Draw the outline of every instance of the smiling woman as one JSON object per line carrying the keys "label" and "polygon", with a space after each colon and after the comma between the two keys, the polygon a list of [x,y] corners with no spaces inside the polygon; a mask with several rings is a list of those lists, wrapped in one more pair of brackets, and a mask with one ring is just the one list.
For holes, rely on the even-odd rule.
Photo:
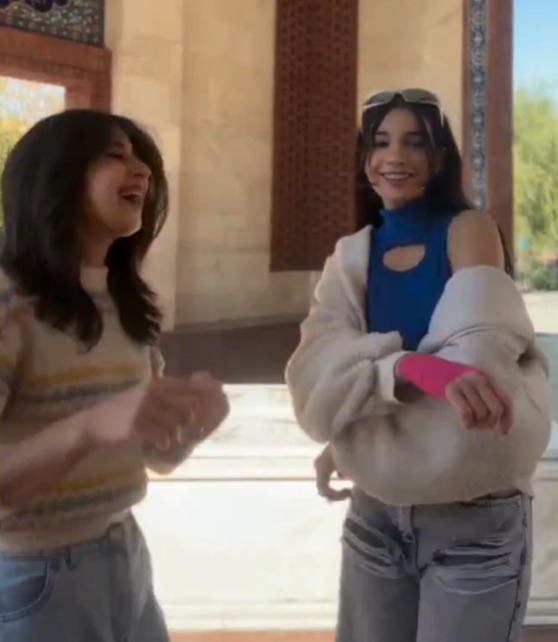
{"label": "smiling woman", "polygon": [[[1,181],[6,233],[0,257],[0,427],[0,595],[0,639],[9,642],[31,639],[42,642],[61,639],[85,639],[94,628],[97,640],[120,638],[143,642],[167,642],[166,626],[153,593],[149,552],[130,510],[146,493],[148,467],[161,475],[172,471],[221,424],[228,411],[228,402],[219,384],[206,374],[174,378],[166,377],[157,344],[161,330],[161,315],[155,294],[141,276],[143,259],[167,216],[167,183],[160,151],[149,135],[128,118],[89,110],[73,110],[45,118],[28,130],[9,154]],[[91,587],[89,592],[78,589],[78,585]]]}
{"label": "smiling woman", "polygon": [[80,228],[81,243],[85,253],[83,260],[85,264],[97,267],[104,265],[108,250],[115,238],[127,238],[141,230],[144,204],[150,185],[151,171],[148,165],[138,158],[130,140],[121,127],[115,126],[112,136],[105,153],[91,163],[86,176],[86,194],[82,224]]}
{"label": "smiling woman", "polygon": [[[160,314],[153,302],[153,295],[137,272],[148,249],[164,223],[167,213],[167,183],[161,155],[150,136],[127,118],[86,110],[73,110],[42,119],[16,145],[6,166],[2,184],[6,226],[2,264],[8,275],[30,296],[36,296],[42,317],[57,327],[75,330],[79,338],[89,344],[95,342],[100,333],[99,314],[79,289],[79,275],[83,258],[94,267],[109,268],[109,290],[114,298],[123,325],[131,337],[139,341],[152,341],[159,332]],[[122,196],[133,191],[140,196],[140,203],[133,203]],[[20,261],[22,255],[34,256],[33,262]],[[60,295],[54,300],[47,295],[56,290]],[[27,185],[35,183],[35,190],[29,190]],[[39,163],[38,184],[35,163]]]}
{"label": "smiling woman", "polygon": [[532,561],[531,501],[534,472],[548,444],[551,424],[547,373],[523,299],[516,288],[496,224],[486,212],[475,211],[463,193],[460,155],[447,117],[434,93],[418,88],[372,94],[363,105],[357,149],[358,232],[340,239],[323,269],[308,317],[303,321],[300,342],[286,367],[286,378],[298,424],[314,440],[328,444],[317,461],[317,490],[329,500],[337,497],[328,484],[335,469],[355,485],[344,529],[337,642],[445,642],[459,624],[463,642],[488,642],[498,637],[518,641],[527,603]]}
{"label": "smiling woman", "polygon": [[365,171],[370,184],[382,198],[386,207],[395,208],[408,201],[421,196],[430,171],[429,165],[439,165],[439,160],[424,152],[429,149],[428,142],[432,135],[425,126],[424,122],[420,120],[408,109],[394,109],[388,113],[376,130],[371,144],[375,152],[366,160]]}

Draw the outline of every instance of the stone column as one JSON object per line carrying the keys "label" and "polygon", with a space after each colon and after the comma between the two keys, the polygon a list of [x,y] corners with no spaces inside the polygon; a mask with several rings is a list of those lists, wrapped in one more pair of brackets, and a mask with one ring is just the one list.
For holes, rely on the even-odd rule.
{"label": "stone column", "polygon": [[149,130],[160,144],[165,161],[170,187],[170,216],[162,233],[151,250],[146,267],[147,277],[160,294],[165,314],[165,329],[173,328],[175,321],[177,273],[178,227],[180,212],[180,179],[182,144],[183,22],[183,0],[161,0],[157,3],[146,0],[110,0],[106,5],[106,45],[113,51],[113,111],[131,117]]}

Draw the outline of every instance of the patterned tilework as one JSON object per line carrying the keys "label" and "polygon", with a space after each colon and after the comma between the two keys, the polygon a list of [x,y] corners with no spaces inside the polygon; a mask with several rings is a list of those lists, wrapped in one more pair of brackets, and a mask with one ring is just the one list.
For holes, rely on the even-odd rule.
{"label": "patterned tilework", "polygon": [[471,192],[476,204],[480,208],[485,208],[487,201],[488,175],[487,170],[487,133],[488,129],[487,116],[488,112],[487,107],[488,98],[487,91],[488,39],[488,0],[468,0],[468,10],[469,50],[465,53],[468,57],[468,79],[469,93],[466,97],[469,117],[468,130],[469,142],[469,164],[470,170]]}
{"label": "patterned tilework", "polygon": [[104,46],[104,0],[0,0],[0,25],[57,37],[100,47]]}

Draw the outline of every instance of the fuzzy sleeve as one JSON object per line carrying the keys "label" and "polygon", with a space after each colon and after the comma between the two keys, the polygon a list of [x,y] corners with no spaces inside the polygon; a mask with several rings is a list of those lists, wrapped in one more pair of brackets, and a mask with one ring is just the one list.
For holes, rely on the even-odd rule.
{"label": "fuzzy sleeve", "polygon": [[292,398],[295,414],[301,428],[312,438],[319,442],[331,441],[338,437],[354,422],[370,416],[390,414],[399,404],[395,395],[395,364],[405,353],[401,351],[402,343],[398,333],[370,334],[363,329],[361,319],[362,313],[355,298],[351,296],[338,259],[339,243],[335,254],[327,260],[320,280],[316,288],[308,318],[302,323],[300,342],[286,367],[286,382]]}

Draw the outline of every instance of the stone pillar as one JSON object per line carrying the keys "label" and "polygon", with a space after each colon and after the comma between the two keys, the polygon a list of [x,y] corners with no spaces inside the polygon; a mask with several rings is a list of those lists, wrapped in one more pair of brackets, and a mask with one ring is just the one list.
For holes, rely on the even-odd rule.
{"label": "stone pillar", "polygon": [[183,0],[161,0],[157,3],[146,0],[110,0],[106,5],[106,45],[113,51],[113,111],[131,117],[150,131],[161,146],[169,179],[170,195],[170,216],[162,233],[151,250],[146,267],[147,277],[160,294],[165,314],[165,328],[172,328],[175,322],[177,270],[178,233],[180,209],[180,178],[183,132],[182,128],[183,40]]}
{"label": "stone pillar", "polygon": [[275,2],[271,0],[183,0],[184,24],[182,119],[183,124],[181,180],[181,214],[179,230],[179,251],[177,317],[180,322],[190,324],[253,322],[304,315],[308,306],[308,276],[303,273],[270,274],[270,250]]}

